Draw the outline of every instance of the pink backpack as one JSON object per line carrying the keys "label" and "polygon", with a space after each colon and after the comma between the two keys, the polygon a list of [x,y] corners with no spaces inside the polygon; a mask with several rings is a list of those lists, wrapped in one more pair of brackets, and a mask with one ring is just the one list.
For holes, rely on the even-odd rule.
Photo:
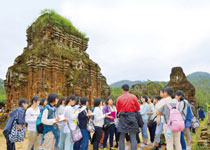
{"label": "pink backpack", "polygon": [[168,128],[171,129],[172,132],[179,132],[183,130],[184,130],[185,126],[185,124],[182,116],[179,110],[178,109],[179,104],[177,101],[176,108],[172,108],[168,101],[166,100],[165,102],[170,110],[170,114],[168,124]]}

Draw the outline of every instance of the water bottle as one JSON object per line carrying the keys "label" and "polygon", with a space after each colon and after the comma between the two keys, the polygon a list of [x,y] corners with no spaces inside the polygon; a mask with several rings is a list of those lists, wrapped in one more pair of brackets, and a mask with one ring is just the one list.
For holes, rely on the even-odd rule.
{"label": "water bottle", "polygon": [[166,138],[170,138],[172,136],[172,132],[171,129],[168,128],[166,136],[168,137]]}

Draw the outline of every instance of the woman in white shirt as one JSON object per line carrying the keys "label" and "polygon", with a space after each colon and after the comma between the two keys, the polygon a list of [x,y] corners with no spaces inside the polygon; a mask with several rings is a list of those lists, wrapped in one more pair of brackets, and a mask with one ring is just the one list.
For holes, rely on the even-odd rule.
{"label": "woman in white shirt", "polygon": [[28,144],[27,149],[30,150],[32,149],[32,146],[34,150],[38,150],[38,148],[40,144],[40,136],[38,132],[37,134],[36,127],[36,122],[37,118],[40,113],[40,111],[38,107],[40,102],[39,98],[38,96],[34,96],[32,99],[31,104],[33,105],[27,109],[26,114],[25,120],[28,124],[28,129],[27,127],[28,135]]}
{"label": "woman in white shirt", "polygon": [[142,142],[141,147],[146,147],[147,145],[148,136],[147,127],[148,118],[148,114],[150,107],[147,102],[148,101],[148,97],[146,95],[142,95],[141,98],[142,105],[141,103],[140,108],[140,113],[142,116],[143,122],[144,120],[144,125],[141,129],[141,131],[143,139],[143,144]]}
{"label": "woman in white shirt", "polygon": [[71,133],[70,135],[71,130],[75,130],[77,126],[77,122],[78,114],[80,113],[80,109],[75,110],[73,107],[75,104],[75,96],[69,96],[71,97],[67,97],[66,102],[66,106],[64,110],[64,115],[67,120],[66,124],[65,122],[64,132],[66,135],[65,146],[65,150],[73,150],[74,143],[71,139]]}
{"label": "woman in white shirt", "polygon": [[[64,129],[65,122],[59,122],[57,123],[58,125],[60,135],[59,144],[59,148],[60,150],[64,150],[66,136],[63,131]],[[66,98],[67,97],[63,97],[61,98],[60,98],[57,105],[56,114],[57,116],[64,115],[65,104]]]}
{"label": "woman in white shirt", "polygon": [[94,113],[94,120],[95,132],[93,136],[93,150],[98,150],[99,145],[102,135],[102,128],[104,124],[104,121],[105,117],[109,116],[107,114],[103,114],[102,107],[102,100],[100,98],[96,98],[94,101],[94,108],[95,106]]}

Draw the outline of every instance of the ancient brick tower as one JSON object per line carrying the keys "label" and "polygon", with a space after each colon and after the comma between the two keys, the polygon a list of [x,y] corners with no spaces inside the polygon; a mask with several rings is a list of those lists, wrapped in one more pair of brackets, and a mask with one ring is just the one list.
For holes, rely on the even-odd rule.
{"label": "ancient brick tower", "polygon": [[182,68],[180,67],[173,67],[170,76],[170,80],[167,86],[173,87],[176,93],[177,90],[182,90],[184,92],[185,96],[187,99],[188,100],[194,99],[195,101],[195,88],[187,79],[186,75],[184,73]]}
{"label": "ancient brick tower", "polygon": [[88,39],[72,25],[70,21],[59,15],[53,11],[47,10],[27,29],[27,40],[28,44],[23,53],[15,59],[14,65],[8,68],[5,83],[5,87],[7,95],[7,108],[11,109],[17,106],[18,99],[24,97],[30,100],[32,96],[37,95],[41,98],[46,97],[48,93],[55,92],[62,96],[68,96],[72,94],[80,96],[87,96],[92,104],[93,97],[100,97],[104,98],[110,94],[110,89],[106,82],[106,78],[100,73],[100,66],[91,60],[86,52],[88,45]]}

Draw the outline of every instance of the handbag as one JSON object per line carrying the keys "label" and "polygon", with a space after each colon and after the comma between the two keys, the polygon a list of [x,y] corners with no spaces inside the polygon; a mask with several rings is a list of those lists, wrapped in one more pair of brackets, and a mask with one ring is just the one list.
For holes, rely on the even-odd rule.
{"label": "handbag", "polygon": [[37,118],[36,123],[36,128],[38,133],[43,134],[44,128],[44,126],[41,122],[42,114],[41,112]]}
{"label": "handbag", "polygon": [[155,120],[157,116],[155,116],[150,122],[149,120],[148,127],[151,128],[152,128],[156,126],[157,124],[157,122]]}
{"label": "handbag", "polygon": [[109,130],[110,125],[111,127],[110,121],[105,118],[104,121],[103,129],[105,132],[108,128]]}
{"label": "handbag", "polygon": [[[102,127],[105,132],[108,128],[109,130],[109,128],[111,125],[109,120],[105,118],[104,120],[104,124],[103,127]],[[106,110],[107,113],[108,111],[108,106],[106,104],[104,107]]]}
{"label": "handbag", "polygon": [[198,119],[196,119],[198,118],[194,116],[192,120],[191,119],[192,124],[192,128],[199,128],[200,127],[200,123]]}
{"label": "handbag", "polygon": [[137,111],[136,112],[136,116],[138,124],[139,127],[142,128],[144,124],[141,114]]}
{"label": "handbag", "polygon": [[17,125],[18,127],[17,120],[17,116],[19,115],[17,115],[12,125],[12,128],[10,134],[7,136],[9,136],[9,140],[11,143],[20,142],[24,141],[25,134],[25,130],[23,125],[22,128],[19,130],[17,130]]}
{"label": "handbag", "polygon": [[79,125],[77,125],[75,130],[71,130],[69,123],[68,121],[67,124],[69,128],[72,141],[75,142],[80,141],[78,140],[82,139],[83,136],[82,135],[80,128],[77,126]]}
{"label": "handbag", "polygon": [[90,132],[94,132],[95,130],[95,129],[94,125],[93,120],[89,119],[88,123],[87,124],[87,130]]}

